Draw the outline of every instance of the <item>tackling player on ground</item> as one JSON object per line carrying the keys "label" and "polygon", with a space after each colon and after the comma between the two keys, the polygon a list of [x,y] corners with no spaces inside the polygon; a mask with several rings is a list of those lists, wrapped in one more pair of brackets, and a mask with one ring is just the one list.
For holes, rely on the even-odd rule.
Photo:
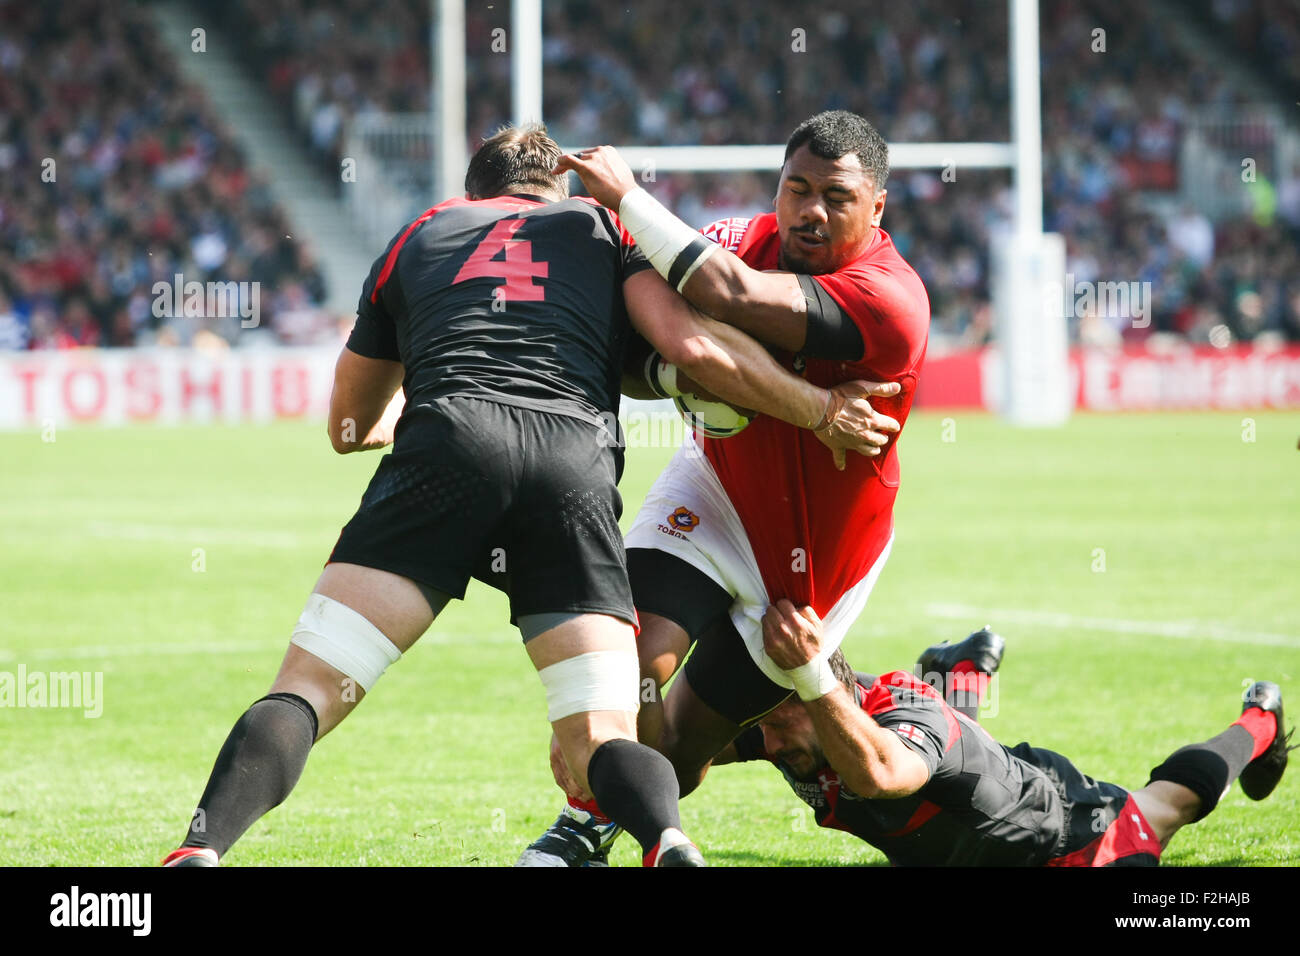
{"label": "tackling player on ground", "polygon": [[[833,652],[862,608],[889,554],[900,471],[894,434],[877,457],[830,461],[821,448],[778,420],[761,417],[735,437],[720,440],[699,436],[680,451],[653,487],[626,538],[630,579],[643,630],[637,639],[643,679],[661,689],[695,645],[667,703],[643,702],[638,728],[641,740],[656,746],[673,762],[684,795],[697,786],[710,760],[746,725],[785,699],[793,686],[762,650],[761,615],[777,595],[811,605],[826,620],[826,654]],[[772,347],[782,366],[823,387],[853,379],[898,383],[898,392],[874,401],[879,413],[905,424],[928,338],[929,306],[924,286],[880,226],[887,198],[888,146],[863,117],[835,110],[802,122],[788,141],[773,214],[712,224],[700,234],[675,218],[643,190],[616,151],[606,146],[564,157],[557,168],[576,170],[593,197],[616,211],[656,269],[697,308]],[[598,809],[572,793],[569,808],[519,862],[533,865],[574,865],[612,837]],[[552,762],[562,778],[562,759],[553,748]]]}
{"label": "tackling player on ground", "polygon": [[[566,177],[551,174],[561,151],[540,126],[497,133],[474,155],[466,175],[466,197],[438,204],[398,232],[364,283],[355,327],[337,366],[330,413],[330,439],[339,453],[395,445],[384,457],[307,602],[270,693],[239,718],[219,754],[184,844],[164,861],[169,865],[214,865],[250,825],[289,795],[313,745],[342,720],[474,576],[510,595],[511,613],[547,692],[548,716],[568,765],[581,783],[641,843],[648,865],[702,865],[700,854],[680,831],[674,770],[664,757],[635,739],[639,687],[634,612],[619,527],[622,450],[606,424],[615,421],[629,322],[695,381],[726,399],[812,430],[833,450],[873,451],[866,385],[826,390],[784,372],[752,338],[697,314],[654,273],[610,212],[587,200],[568,200]],[[406,403],[395,425],[383,414],[401,385]]]}
{"label": "tackling player on ground", "polygon": [[822,624],[812,609],[781,601],[764,616],[764,640],[769,656],[794,679],[798,693],[737,738],[713,763],[765,759],[777,765],[798,796],[813,808],[819,826],[847,831],[878,848],[895,865],[1028,865],[1073,866],[1154,865],[1178,829],[1208,816],[1236,778],[1249,798],[1263,800],[1277,787],[1287,764],[1289,734],[1284,735],[1281,691],[1275,683],[1260,681],[1246,691],[1241,718],[1216,737],[1179,749],[1153,770],[1146,787],[1133,791],[1086,776],[1062,755],[1022,743],[1011,749],[996,742],[974,721],[975,711],[949,706],[929,682],[990,676],[1001,663],[1001,639],[984,630],[955,645],[929,649],[917,664],[926,681],[901,670],[875,677],[854,673],[838,651],[825,666],[835,673],[829,690],[807,676],[810,663],[821,659]]}

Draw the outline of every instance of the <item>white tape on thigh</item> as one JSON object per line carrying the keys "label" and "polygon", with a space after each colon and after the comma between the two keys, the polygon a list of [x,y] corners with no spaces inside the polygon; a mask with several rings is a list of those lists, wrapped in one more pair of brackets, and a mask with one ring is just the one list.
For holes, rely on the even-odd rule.
{"label": "white tape on thigh", "polygon": [[541,669],[539,675],[547,693],[548,719],[552,722],[576,714],[594,711],[619,711],[636,713],[639,708],[639,688],[640,670],[637,654],[617,651],[598,651],[579,655]]}
{"label": "white tape on thigh", "polygon": [[314,592],[309,598],[291,638],[291,642],[353,679],[368,692],[389,665],[400,658],[401,652],[385,635],[361,614],[338,601]]}

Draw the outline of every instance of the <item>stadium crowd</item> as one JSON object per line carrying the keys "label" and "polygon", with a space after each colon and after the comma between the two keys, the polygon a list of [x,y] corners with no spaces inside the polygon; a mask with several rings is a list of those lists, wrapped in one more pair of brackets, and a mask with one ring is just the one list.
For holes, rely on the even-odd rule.
{"label": "stadium crowd", "polygon": [[1240,56],[1248,59],[1270,76],[1286,95],[1300,86],[1300,7],[1290,0],[1194,0],[1192,5],[1213,28],[1227,37]]}
{"label": "stadium crowd", "polygon": [[[825,108],[860,110],[894,141],[1004,140],[1009,136],[1006,8],[967,0],[884,5],[868,19],[845,3],[794,14],[775,4],[670,0],[627,6],[568,0],[544,5],[545,114],[562,143],[629,142],[654,145],[782,142],[797,120]],[[1220,70],[1183,52],[1159,22],[1157,11],[1121,0],[1064,0],[1042,6],[1045,227],[1067,236],[1068,270],[1077,281],[1151,282],[1151,327],[1117,315],[1081,315],[1074,331],[1078,341],[1108,345],[1161,331],[1216,345],[1259,339],[1300,340],[1300,169],[1269,170],[1252,212],[1216,222],[1176,199],[1179,151],[1187,115],[1205,106],[1239,107],[1244,99]],[[118,344],[140,341],[155,331],[130,296],[107,309],[92,284],[64,283],[42,301],[49,317],[32,323],[31,257],[15,250],[45,233],[41,263],[59,261],[58,223],[83,214],[112,224],[104,243],[83,243],[83,258],[127,262],[143,276],[204,267],[192,250],[220,249],[223,278],[256,273],[296,303],[319,303],[320,280],[304,247],[279,238],[290,232],[194,90],[181,86],[136,13],[62,18],[78,28],[44,33],[44,42],[5,41],[0,67],[8,75],[55,70],[91,32],[106,37],[107,51],[85,56],[107,79],[95,85],[102,104],[59,103],[61,93],[8,82],[0,149],[29,163],[48,139],[49,114],[130,117],[129,134],[61,129],[86,154],[108,153],[118,165],[78,194],[2,195],[0,288],[36,328]],[[422,111],[429,103],[428,4],[423,0],[204,0],[217,26],[243,37],[247,63],[283,106],[320,162],[337,171],[347,127],[364,111]],[[935,343],[980,344],[990,336],[990,252],[1010,213],[1009,176],[1004,172],[896,170],[884,225],[925,281],[932,297]],[[509,2],[466,4],[470,142],[489,134],[509,116]],[[770,174],[658,175],[655,191],[688,221],[697,223],[769,209]],[[1296,16],[1274,16],[1275,0],[1206,0],[1207,14],[1225,23],[1222,42],[1239,50],[1296,50],[1300,37]],[[56,17],[3,1],[0,12],[22,36]],[[164,265],[148,256],[159,214],[168,222]],[[1297,58],[1261,57],[1278,69]],[[111,215],[124,202],[131,216]]]}
{"label": "stadium crowd", "polygon": [[[289,238],[294,231],[200,91],[181,81],[173,58],[162,48],[150,20],[136,5],[77,0],[38,4],[0,1],[0,350],[159,344],[219,343],[240,334],[241,316],[214,323],[169,316],[173,309],[154,294],[154,283],[226,281],[259,283],[259,335],[291,342],[321,327],[324,280],[307,246]],[[279,335],[282,316],[294,316],[293,334]]]}

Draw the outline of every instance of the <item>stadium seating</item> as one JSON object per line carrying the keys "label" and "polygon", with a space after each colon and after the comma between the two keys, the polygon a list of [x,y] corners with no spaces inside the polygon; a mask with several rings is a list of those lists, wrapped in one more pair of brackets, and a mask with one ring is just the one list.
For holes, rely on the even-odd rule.
{"label": "stadium seating", "polygon": [[[1003,140],[1009,136],[1006,8],[969,0],[883,5],[868,18],[832,3],[798,15],[779,3],[672,1],[627,5],[570,0],[544,5],[545,113],[556,137],[567,143],[607,141],[662,145],[784,141],[794,121],[824,108],[846,107],[865,113],[894,141]],[[1162,332],[1218,345],[1267,337],[1300,340],[1300,168],[1277,171],[1276,205],[1214,223],[1194,209],[1146,200],[1172,194],[1187,111],[1209,104],[1238,106],[1244,98],[1223,73],[1180,48],[1153,9],[1121,0],[1071,0],[1042,6],[1045,227],[1067,236],[1069,272],[1077,278],[1151,282],[1156,291],[1150,329],[1097,314],[1075,321],[1075,340],[1102,345]],[[48,326],[65,342],[131,344],[152,331],[136,299],[107,308],[101,287],[75,279],[85,261],[96,260],[112,289],[126,282],[124,269],[165,274],[193,248],[219,234],[234,264],[259,272],[293,301],[317,302],[319,281],[300,249],[278,239],[277,214],[192,90],[121,98],[144,104],[126,149],[98,129],[80,149],[117,161],[104,186],[5,199],[19,207],[0,224],[0,290],[27,319],[32,343],[49,341]],[[427,0],[205,0],[215,24],[243,38],[247,64],[281,103],[322,165],[337,170],[344,131],[362,111],[426,111],[429,101]],[[931,171],[898,170],[892,178],[885,226],[925,280],[933,300],[935,343],[982,344],[990,335],[989,249],[1011,206],[1007,173],[960,170],[952,188]],[[509,4],[466,4],[470,142],[492,131],[508,117],[509,59],[493,49],[496,30],[509,28]],[[769,209],[770,175],[677,175],[660,176],[656,191],[692,223]],[[1300,50],[1300,23],[1271,0],[1206,0],[1198,5],[1206,21],[1223,24],[1221,43],[1236,49]],[[62,249],[58,225],[83,215],[109,220],[106,210],[149,183],[148,174],[179,183],[140,204],[98,244]],[[47,73],[86,40],[48,27],[45,43],[9,46],[0,69]],[[147,26],[105,31],[122,55],[104,60],[139,65],[151,52]],[[11,104],[7,143],[30,162],[43,136]],[[53,17],[3,2],[4,16],[25,33]],[[1261,57],[1268,79],[1283,82],[1300,59]],[[166,269],[141,254],[160,229],[168,240]],[[43,254],[18,253],[24,223],[37,223]],[[126,74],[101,88],[126,91],[142,85],[139,72]],[[1092,48],[1097,28],[1106,30],[1105,52]],[[0,297],[0,347],[3,343],[6,300]],[[32,293],[55,283],[54,298]]]}
{"label": "stadium seating", "polygon": [[[241,334],[241,321],[199,324],[155,315],[153,285],[181,273],[187,281],[260,281],[260,336],[293,342],[325,333],[333,321],[313,311],[323,297],[324,281],[305,248],[287,237],[294,232],[200,92],[180,81],[172,57],[160,47],[148,17],[135,5],[76,0],[39,4],[0,0],[0,209],[0,349],[189,344],[197,339],[218,345]],[[292,333],[281,337],[280,316],[293,314]]]}
{"label": "stadium seating", "polygon": [[1193,0],[1190,4],[1212,28],[1223,33],[1239,55],[1249,59],[1273,79],[1283,95],[1289,96],[1300,84],[1300,8],[1288,0]]}

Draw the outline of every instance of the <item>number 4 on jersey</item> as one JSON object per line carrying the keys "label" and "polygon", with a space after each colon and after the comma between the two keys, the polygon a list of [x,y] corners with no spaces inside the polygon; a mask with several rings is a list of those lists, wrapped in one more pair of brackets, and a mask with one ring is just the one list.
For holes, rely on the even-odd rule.
{"label": "number 4 on jersey", "polygon": [[[513,240],[513,235],[524,223],[523,219],[499,220],[473,251],[453,280],[453,284],[474,278],[504,278],[501,295],[508,301],[544,301],[544,288],[531,282],[533,278],[546,278],[549,273],[549,263],[533,261],[530,240]],[[504,260],[498,258],[503,252]]]}

